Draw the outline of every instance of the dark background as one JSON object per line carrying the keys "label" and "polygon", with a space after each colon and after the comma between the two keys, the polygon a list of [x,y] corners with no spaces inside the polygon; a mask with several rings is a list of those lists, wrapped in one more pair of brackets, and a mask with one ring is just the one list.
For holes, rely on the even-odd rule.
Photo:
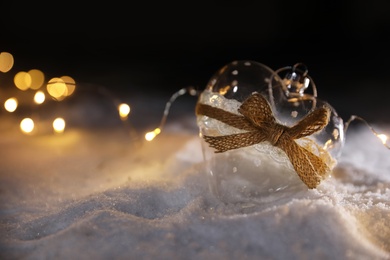
{"label": "dark background", "polygon": [[317,86],[319,98],[329,101],[345,120],[352,114],[357,114],[373,122],[390,122],[388,114],[390,110],[389,93],[390,21],[388,0],[367,1],[210,1],[206,3],[182,1],[178,3],[156,2],[133,2],[121,3],[110,2],[87,4],[57,3],[53,5],[47,4],[10,2],[2,4],[0,50],[12,53],[16,61],[12,73],[22,70],[26,71],[34,68],[42,70],[48,78],[69,75],[80,84],[87,83],[104,86],[117,95],[155,95],[167,100],[174,91],[190,85],[203,89],[212,75],[224,65],[234,60],[246,59],[261,62],[274,69],[302,62],[306,64]]}

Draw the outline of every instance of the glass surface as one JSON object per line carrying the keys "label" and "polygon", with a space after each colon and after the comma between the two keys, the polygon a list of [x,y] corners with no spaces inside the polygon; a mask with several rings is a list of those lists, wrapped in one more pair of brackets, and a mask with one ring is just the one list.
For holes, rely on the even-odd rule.
{"label": "glass surface", "polygon": [[[314,94],[307,94],[311,79],[296,68],[297,74],[285,73],[285,69],[278,71],[274,71],[265,65],[254,61],[243,60],[229,63],[215,73],[210,80],[199,98],[198,103],[210,105],[239,115],[238,109],[244,100],[254,92],[260,93],[268,100],[277,122],[291,127],[304,117],[318,107],[327,106],[331,108],[331,114],[329,123],[322,131],[307,137],[296,140],[298,144],[308,149],[317,155],[332,169],[335,165],[344,142],[343,127],[343,121],[329,104],[316,98],[316,90],[314,86]],[[241,204],[246,208],[289,197],[293,194],[307,189],[306,185],[300,180],[286,154],[280,149],[267,142],[263,142],[250,146],[218,153],[203,140],[203,150],[211,191],[225,203]],[[198,115],[197,120],[201,137],[205,135],[210,136],[220,136],[246,132],[210,117]],[[296,82],[304,82],[303,87]]]}

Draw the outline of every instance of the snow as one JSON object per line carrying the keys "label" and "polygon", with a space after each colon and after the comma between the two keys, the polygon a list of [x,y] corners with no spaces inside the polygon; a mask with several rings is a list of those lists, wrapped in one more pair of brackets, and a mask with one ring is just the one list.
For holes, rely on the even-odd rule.
{"label": "snow", "polygon": [[[82,113],[77,113],[86,103],[76,102],[65,110],[75,123],[62,134],[45,133],[32,136],[25,135],[18,131],[17,118],[1,114],[0,199],[0,259],[362,259],[390,259],[390,153],[367,128],[349,128],[342,155],[330,178],[322,182],[317,189],[309,190],[302,185],[295,189],[269,194],[269,202],[247,208],[239,203],[223,203],[211,190],[210,178],[207,174],[195,117],[192,112],[180,117],[170,119],[162,133],[150,143],[143,139],[144,128],[137,128],[139,118],[129,116],[130,125],[110,123],[109,127],[98,127],[93,123],[102,119],[112,122],[111,114],[103,109],[95,111],[96,117],[90,118]],[[148,103],[148,97],[138,97],[138,103],[133,106],[139,110]],[[85,110],[92,110],[99,105],[91,101]],[[390,127],[382,126],[383,131],[390,132]],[[173,105],[172,110],[181,108]]]}

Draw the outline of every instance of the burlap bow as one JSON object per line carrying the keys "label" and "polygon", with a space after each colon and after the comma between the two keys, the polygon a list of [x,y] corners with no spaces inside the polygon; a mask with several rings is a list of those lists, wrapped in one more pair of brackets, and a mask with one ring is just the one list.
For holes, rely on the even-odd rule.
{"label": "burlap bow", "polygon": [[196,114],[207,116],[213,118],[233,127],[247,131],[242,133],[220,136],[203,136],[206,142],[212,147],[216,149],[216,154],[230,150],[253,145],[266,141],[283,150],[287,155],[300,179],[311,189],[317,186],[330,170],[326,163],[319,157],[303,147],[297,144],[295,140],[300,138],[314,134],[324,128],[329,123],[330,109],[327,107],[318,108],[299,121],[296,125],[289,127],[278,123],[275,118],[268,102],[260,93],[254,93],[240,105],[238,112],[242,115],[238,115],[209,105],[198,103],[196,107]]}

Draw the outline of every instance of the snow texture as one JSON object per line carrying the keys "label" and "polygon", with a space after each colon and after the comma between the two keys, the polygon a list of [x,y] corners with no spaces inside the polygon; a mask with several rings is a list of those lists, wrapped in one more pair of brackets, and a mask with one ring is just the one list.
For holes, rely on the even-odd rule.
{"label": "snow texture", "polygon": [[[317,189],[309,190],[302,186],[280,199],[273,200],[271,192],[269,203],[248,209],[239,204],[222,202],[210,189],[210,182],[203,158],[201,141],[198,135],[195,115],[190,114],[170,121],[161,134],[152,142],[144,142],[142,130],[134,129],[134,124],[100,128],[91,124],[81,127],[70,127],[61,135],[48,133],[32,136],[20,134],[16,118],[1,116],[0,159],[0,259],[355,259],[390,259],[390,153],[367,128],[350,129],[342,155],[331,177],[322,182]],[[75,121],[80,115],[80,108],[73,104],[73,108],[67,108],[68,113]],[[135,122],[131,115],[127,121]]]}

